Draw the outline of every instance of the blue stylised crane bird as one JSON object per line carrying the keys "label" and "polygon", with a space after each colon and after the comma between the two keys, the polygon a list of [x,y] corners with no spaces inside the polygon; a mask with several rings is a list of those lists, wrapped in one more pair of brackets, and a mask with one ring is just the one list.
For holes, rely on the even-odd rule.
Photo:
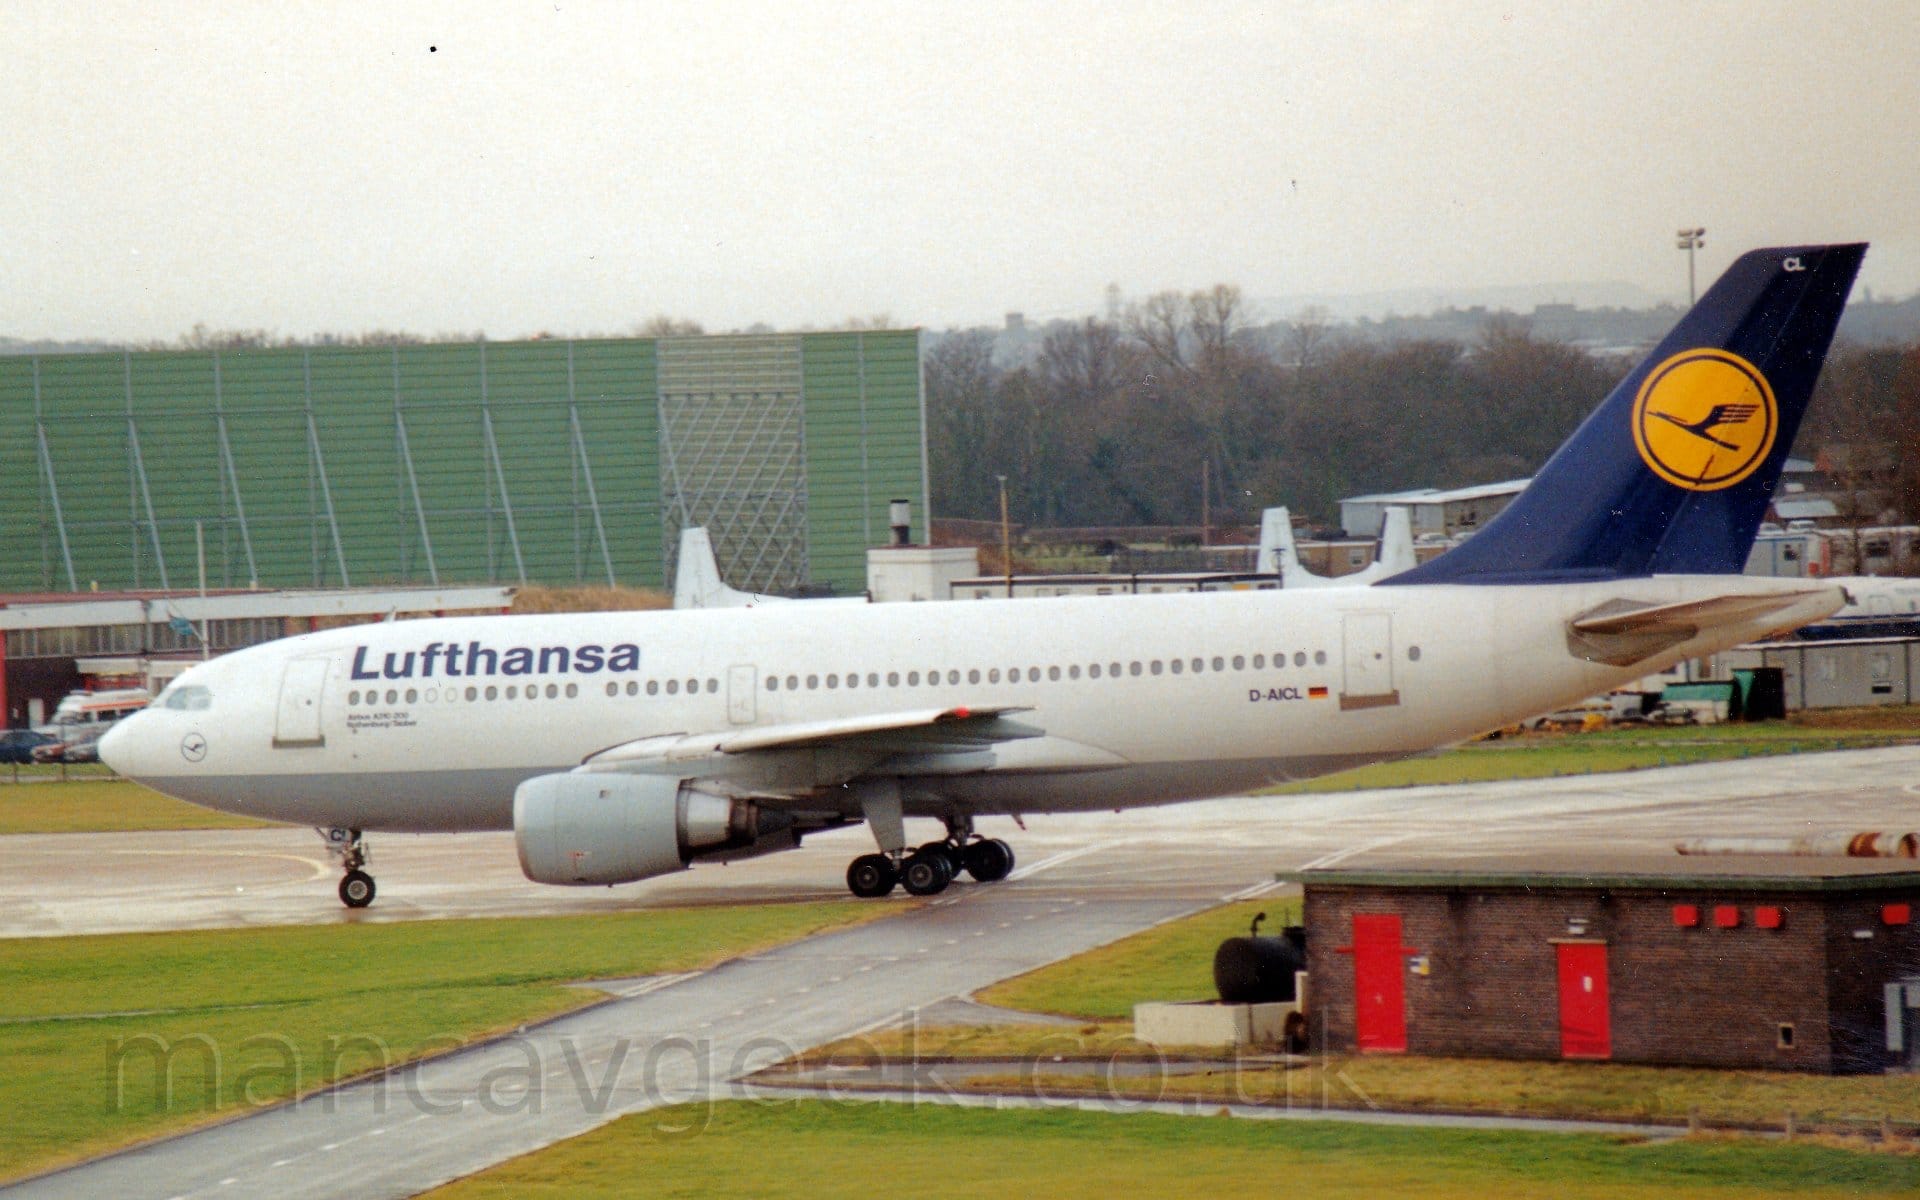
{"label": "blue stylised crane bird", "polygon": [[1688,422],[1666,412],[1654,412],[1648,415],[1667,421],[1686,431],[1731,451],[1740,449],[1736,444],[1714,436],[1708,431],[1718,426],[1742,424],[1751,419],[1761,406],[1753,403],[1715,404],[1704,417],[1697,421]]}

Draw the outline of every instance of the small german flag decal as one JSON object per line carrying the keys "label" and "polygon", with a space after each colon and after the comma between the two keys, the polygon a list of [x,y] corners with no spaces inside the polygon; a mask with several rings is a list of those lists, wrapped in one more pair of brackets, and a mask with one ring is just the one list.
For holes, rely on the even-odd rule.
{"label": "small german flag decal", "polygon": [[1311,699],[1324,699],[1328,697],[1329,693],[1329,688],[1322,686],[1317,686],[1308,688],[1308,697]]}

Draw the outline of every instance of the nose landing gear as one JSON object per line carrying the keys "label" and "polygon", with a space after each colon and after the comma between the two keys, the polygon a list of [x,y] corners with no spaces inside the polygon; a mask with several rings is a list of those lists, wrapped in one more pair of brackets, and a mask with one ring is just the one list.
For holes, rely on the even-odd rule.
{"label": "nose landing gear", "polygon": [[360,830],[334,827],[320,831],[331,855],[341,862],[344,872],[338,890],[341,901],[349,908],[364,908],[371,904],[376,894],[375,880],[363,869],[368,859],[368,851]]}

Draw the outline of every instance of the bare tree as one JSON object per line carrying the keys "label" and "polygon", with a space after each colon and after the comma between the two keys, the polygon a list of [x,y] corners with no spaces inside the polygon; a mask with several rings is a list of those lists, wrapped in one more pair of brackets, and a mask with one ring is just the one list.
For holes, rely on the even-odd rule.
{"label": "bare tree", "polygon": [[662,314],[637,324],[633,328],[634,336],[655,338],[662,337],[702,335],[705,331],[701,322],[686,318],[672,317]]}
{"label": "bare tree", "polygon": [[833,326],[832,330],[855,332],[900,329],[901,325],[891,314],[882,312],[864,317],[850,316]]}
{"label": "bare tree", "polygon": [[994,476],[1008,471],[1004,460],[1006,415],[1000,402],[998,373],[993,364],[993,337],[982,330],[947,335],[935,343],[924,359],[930,458],[941,465],[932,478],[932,500],[936,513],[978,515],[990,513],[998,499]]}
{"label": "bare tree", "polygon": [[1218,284],[1209,289],[1192,293],[1188,298],[1188,324],[1202,360],[1224,358],[1232,347],[1244,324],[1245,306],[1241,291],[1236,285]]}
{"label": "bare tree", "polygon": [[1187,310],[1185,299],[1178,292],[1164,291],[1148,297],[1140,303],[1129,308],[1126,321],[1127,332],[1147,350],[1154,360],[1165,369],[1182,372],[1190,369],[1183,347]]}
{"label": "bare tree", "polygon": [[1331,315],[1325,307],[1310,306],[1303,309],[1285,325],[1285,343],[1289,366],[1296,372],[1306,371],[1318,364],[1331,337]]}

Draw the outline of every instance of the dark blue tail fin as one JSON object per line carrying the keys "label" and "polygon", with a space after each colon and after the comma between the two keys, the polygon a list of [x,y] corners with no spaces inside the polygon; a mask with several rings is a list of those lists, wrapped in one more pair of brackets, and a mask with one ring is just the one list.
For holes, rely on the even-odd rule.
{"label": "dark blue tail fin", "polygon": [[1739,258],[1670,333],[1553,455],[1526,490],[1480,532],[1453,550],[1382,584],[1556,582],[1669,574],[1740,573],[1788,454],[1866,246],[1852,244],[1756,250]]}

